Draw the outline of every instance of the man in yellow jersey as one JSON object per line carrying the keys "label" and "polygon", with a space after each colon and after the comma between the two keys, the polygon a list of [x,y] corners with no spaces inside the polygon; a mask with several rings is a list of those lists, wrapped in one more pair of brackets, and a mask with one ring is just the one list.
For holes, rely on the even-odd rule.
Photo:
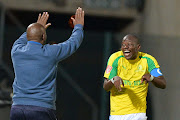
{"label": "man in yellow jersey", "polygon": [[104,74],[105,80],[104,79],[104,84],[103,86],[106,91],[110,91],[110,119],[108,120],[147,120],[146,113],[146,99],[148,88],[148,82],[152,82],[156,87],[164,89],[166,88],[166,82],[160,70],[160,65],[159,67],[158,63],[155,58],[148,54],[147,53],[139,52],[141,46],[138,39],[135,35],[129,34],[123,38],[121,46],[121,51],[116,52],[111,55],[108,61],[106,70]]}

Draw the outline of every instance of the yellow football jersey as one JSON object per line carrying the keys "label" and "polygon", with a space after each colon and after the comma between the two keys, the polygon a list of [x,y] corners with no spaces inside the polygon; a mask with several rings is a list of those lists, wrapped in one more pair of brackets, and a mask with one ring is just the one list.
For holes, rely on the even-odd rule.
{"label": "yellow football jersey", "polygon": [[142,76],[147,73],[150,73],[154,68],[158,68],[160,67],[157,62],[155,58],[148,54],[141,52],[138,53],[138,57],[134,60],[127,60],[124,56],[122,51],[119,51],[111,55],[108,61],[106,70],[104,74],[104,77],[110,79],[114,77],[114,76],[118,76],[121,77],[124,83],[124,88],[121,84],[122,90],[123,91],[119,92],[118,92],[116,88],[114,87],[111,89],[110,94],[110,107],[111,111],[110,114],[113,115],[122,115],[136,113],[146,113],[146,99],[148,88],[148,84],[144,84],[146,83],[144,82],[140,84]]}

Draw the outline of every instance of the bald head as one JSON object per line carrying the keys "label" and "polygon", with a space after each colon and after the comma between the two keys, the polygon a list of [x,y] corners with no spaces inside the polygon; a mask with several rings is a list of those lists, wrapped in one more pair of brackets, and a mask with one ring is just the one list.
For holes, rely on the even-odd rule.
{"label": "bald head", "polygon": [[141,46],[139,43],[139,42],[138,38],[134,35],[133,34],[129,34],[125,36],[122,41],[121,47],[122,53],[123,51],[124,57],[128,60],[133,60],[137,58],[139,50],[140,50]]}
{"label": "bald head", "polygon": [[28,41],[34,41],[39,42],[43,44],[45,43],[46,39],[46,31],[44,27],[45,26],[40,25],[42,24],[37,23],[34,23],[30,24],[27,28],[26,33],[27,31],[27,37]]}
{"label": "bald head", "polygon": [[128,40],[129,40],[136,43],[136,44],[140,44],[139,41],[138,37],[132,34],[127,34],[123,39],[123,41]]}

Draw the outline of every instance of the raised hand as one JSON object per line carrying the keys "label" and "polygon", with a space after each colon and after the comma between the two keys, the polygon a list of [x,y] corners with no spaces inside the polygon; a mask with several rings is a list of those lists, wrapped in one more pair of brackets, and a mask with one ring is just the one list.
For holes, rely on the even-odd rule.
{"label": "raised hand", "polygon": [[52,23],[49,23],[47,25],[47,21],[49,17],[49,16],[48,12],[43,12],[42,16],[41,13],[39,14],[37,22],[38,23],[44,26],[46,30],[51,24]]}
{"label": "raised hand", "polygon": [[83,12],[82,8],[78,7],[78,9],[77,9],[75,14],[75,18],[71,17],[71,18],[75,27],[76,24],[80,24],[84,26],[84,10]]}

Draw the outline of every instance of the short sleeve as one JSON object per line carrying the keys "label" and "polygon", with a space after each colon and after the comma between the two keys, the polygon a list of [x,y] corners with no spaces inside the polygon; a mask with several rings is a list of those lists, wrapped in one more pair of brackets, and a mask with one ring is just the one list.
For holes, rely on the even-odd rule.
{"label": "short sleeve", "polygon": [[115,76],[117,76],[118,60],[119,62],[120,56],[115,55],[117,54],[113,54],[109,57],[106,69],[104,75],[104,77],[110,79],[114,77]]}
{"label": "short sleeve", "polygon": [[153,56],[149,55],[145,57],[147,60],[148,68],[149,74],[153,69],[158,68],[160,67],[157,61]]}

